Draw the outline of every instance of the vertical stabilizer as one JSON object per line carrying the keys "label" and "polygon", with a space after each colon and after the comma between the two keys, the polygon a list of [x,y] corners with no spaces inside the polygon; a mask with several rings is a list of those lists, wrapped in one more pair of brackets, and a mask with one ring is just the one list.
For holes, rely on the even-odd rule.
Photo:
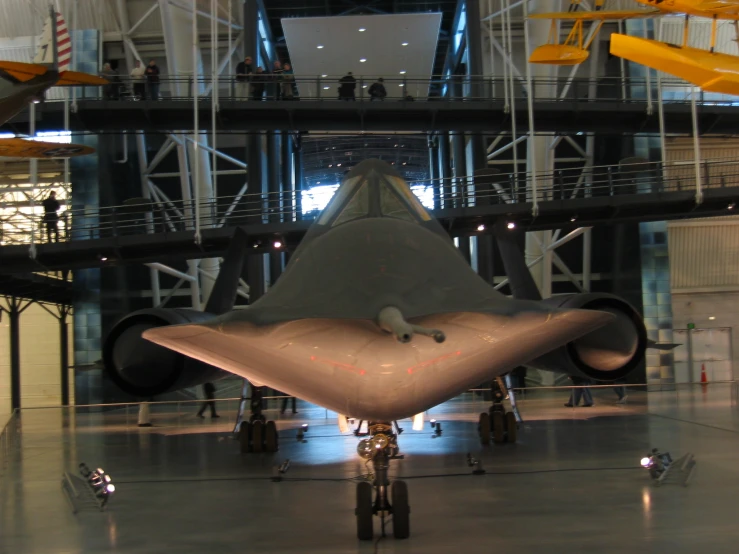
{"label": "vertical stabilizer", "polygon": [[508,229],[505,221],[499,220],[495,225],[494,230],[506,274],[508,278],[512,296],[517,299],[528,300],[542,300],[541,294],[525,261],[524,255],[516,241],[516,233]]}
{"label": "vertical stabilizer", "polygon": [[240,278],[246,255],[247,235],[241,228],[237,228],[231,240],[225,257],[205,308],[205,312],[216,315],[220,315],[228,312],[233,309]]}
{"label": "vertical stabilizer", "polygon": [[53,8],[41,34],[39,48],[33,60],[34,63],[49,66],[54,68],[61,72],[70,69],[71,56],[72,47],[70,34],[65,21],[61,14],[53,11]]}

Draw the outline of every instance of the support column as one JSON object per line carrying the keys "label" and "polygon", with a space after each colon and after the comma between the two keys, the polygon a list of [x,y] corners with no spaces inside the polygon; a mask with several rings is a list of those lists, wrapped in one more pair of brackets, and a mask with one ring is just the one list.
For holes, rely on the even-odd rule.
{"label": "support column", "polygon": [[433,191],[433,202],[434,210],[441,208],[441,184],[439,180],[440,171],[439,162],[439,150],[438,143],[435,136],[430,134],[428,138],[429,159],[430,169],[429,175]]}
{"label": "support column", "polygon": [[61,402],[62,406],[69,406],[69,355],[68,342],[69,338],[67,317],[69,313],[69,308],[65,306],[60,306],[59,309],[60,350],[61,394]]}
{"label": "support column", "polygon": [[281,199],[283,215],[281,220],[290,222],[295,220],[295,214],[294,210],[295,204],[295,187],[293,179],[294,168],[293,163],[293,141],[289,131],[282,132],[281,155],[281,163],[282,169],[281,174],[282,178],[281,183]]}
{"label": "support column", "polygon": [[451,167],[451,158],[449,134],[447,131],[439,133],[438,138],[439,159],[440,161],[441,195],[442,203],[441,207],[446,208],[452,207],[452,195],[451,178],[452,174]]}
{"label": "support column", "polygon": [[295,206],[296,220],[298,221],[302,220],[302,191],[304,187],[303,180],[304,180],[303,173],[303,152],[300,140],[297,140],[294,150],[294,160],[293,160],[295,172]]}
{"label": "support column", "polygon": [[257,0],[244,0],[243,4],[244,40],[244,55],[242,59],[247,56],[252,56],[255,65],[258,65],[261,40],[258,27],[258,4]]}
{"label": "support column", "polygon": [[[281,150],[281,137],[279,131],[267,131],[266,155],[267,161],[267,203],[269,210],[269,215],[268,217],[270,222],[281,222],[280,208],[281,170],[280,164]],[[269,257],[270,281],[270,287],[274,284],[279,277],[282,271],[283,252],[280,250],[271,249]]]}
{"label": "support column", "polygon": [[20,316],[31,303],[31,301],[23,305],[21,300],[14,297],[6,297],[8,306],[7,311],[9,319],[10,347],[10,364],[11,386],[11,410],[21,409],[21,379],[20,348]]}
{"label": "support column", "polygon": [[467,184],[466,151],[464,134],[456,132],[452,134],[453,165],[453,169],[455,185],[453,207],[460,207],[464,205],[464,199],[467,196],[466,191]]}

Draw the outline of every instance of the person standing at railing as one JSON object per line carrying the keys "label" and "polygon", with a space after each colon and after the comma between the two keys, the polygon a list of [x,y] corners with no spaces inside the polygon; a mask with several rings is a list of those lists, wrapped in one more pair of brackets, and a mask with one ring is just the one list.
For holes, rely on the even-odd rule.
{"label": "person standing at railing", "polygon": [[145,71],[149,93],[149,97],[153,100],[159,100],[160,74],[160,70],[154,59],[151,59]]}
{"label": "person standing at railing", "polygon": [[252,100],[257,101],[262,101],[264,95],[267,77],[264,73],[263,67],[259,66],[256,70],[255,74],[251,78],[251,84],[250,82],[251,90]]}
{"label": "person standing at railing", "polygon": [[370,86],[368,90],[368,93],[370,96],[371,101],[384,101],[387,95],[387,92],[384,85],[384,80],[381,76],[377,81]]}
{"label": "person standing at railing", "polygon": [[216,414],[215,401],[215,387],[212,383],[208,382],[203,385],[203,389],[206,400],[203,403],[200,409],[197,413],[197,417],[204,418],[203,412],[205,412],[206,408],[210,407],[211,414],[211,418],[219,418],[220,416]]}
{"label": "person standing at railing", "polygon": [[235,82],[235,97],[244,100],[248,100],[249,96],[249,82],[254,72],[253,69],[251,56],[246,56],[243,62],[237,63]]}
{"label": "person standing at railing", "polygon": [[353,76],[352,72],[349,72],[339,80],[339,100],[352,101],[356,100],[355,95],[356,84],[356,80]]}
{"label": "person standing at railing", "polygon": [[135,62],[135,66],[130,75],[132,83],[134,99],[142,100],[146,98],[145,73],[145,69],[142,65],[140,60],[136,59]]}
{"label": "person standing at railing", "polygon": [[47,242],[52,242],[52,233],[54,234],[55,238],[54,242],[59,242],[58,222],[59,218],[58,212],[60,208],[60,204],[56,198],[56,192],[51,190],[47,198],[42,203],[44,210],[44,219],[47,235]]}
{"label": "person standing at railing", "polygon": [[276,100],[280,100],[282,80],[283,80],[283,70],[281,62],[279,60],[275,60],[273,65],[271,82],[270,86],[270,90],[268,92],[268,98]]}
{"label": "person standing at railing", "polygon": [[281,92],[281,96],[283,100],[295,100],[294,91],[294,84],[295,82],[294,73],[292,69],[291,64],[286,62],[283,67],[282,75]]}
{"label": "person standing at railing", "polygon": [[586,385],[590,384],[589,380],[584,378],[573,376],[569,376],[575,386],[572,390],[568,402],[563,405],[566,407],[573,407],[578,406],[582,397],[583,400],[583,407],[593,407],[593,398],[590,389]]}

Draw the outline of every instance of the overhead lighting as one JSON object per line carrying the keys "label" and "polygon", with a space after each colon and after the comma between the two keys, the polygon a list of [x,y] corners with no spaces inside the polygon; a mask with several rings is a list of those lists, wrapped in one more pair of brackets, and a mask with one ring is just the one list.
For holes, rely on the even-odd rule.
{"label": "overhead lighting", "polygon": [[325,78],[329,75],[325,74],[322,74],[321,77],[323,78]]}
{"label": "overhead lighting", "polygon": [[572,216],[570,219],[570,222],[575,222],[577,218],[576,216]]}
{"label": "overhead lighting", "polygon": [[400,82],[399,87],[403,87],[404,85],[405,84],[401,83]]}
{"label": "overhead lighting", "polygon": [[477,230],[479,231],[483,231],[485,230],[485,226],[484,224],[480,224],[479,226],[478,224]]}
{"label": "overhead lighting", "polygon": [[366,58],[362,58],[359,60],[361,64],[362,63],[363,63],[367,61]]}
{"label": "overhead lighting", "polygon": [[342,164],[341,163],[337,163],[337,167],[341,167]]}
{"label": "overhead lighting", "polygon": [[325,89],[323,90],[329,90],[329,88],[331,87],[327,86],[322,87]]}
{"label": "overhead lighting", "polygon": [[406,164],[406,162],[404,162],[401,164],[405,166]]}
{"label": "overhead lighting", "polygon": [[367,85],[363,85],[362,88],[365,89],[367,88]]}
{"label": "overhead lighting", "polygon": [[329,164],[328,167],[331,168],[333,167],[333,164]]}
{"label": "overhead lighting", "polygon": [[366,28],[359,28],[358,31],[361,32],[365,32],[366,30]]}
{"label": "overhead lighting", "polygon": [[39,104],[40,102],[39,100],[35,99],[31,102],[33,102],[33,104]]}
{"label": "overhead lighting", "polygon": [[400,45],[404,46],[408,46],[409,43],[408,42],[404,42]]}
{"label": "overhead lighting", "polygon": [[516,225],[514,222],[508,222],[507,224],[507,228],[510,230],[515,229]]}
{"label": "overhead lighting", "polygon": [[399,72],[401,75],[406,74],[406,70],[402,70]]}
{"label": "overhead lighting", "polygon": [[283,246],[281,242],[279,241],[275,241],[273,244],[274,248],[277,249],[281,248]]}
{"label": "overhead lighting", "polygon": [[736,204],[733,202],[727,206],[727,209],[732,210],[735,208]]}
{"label": "overhead lighting", "polygon": [[323,49],[324,47],[324,45],[317,45],[317,49]]}
{"label": "overhead lighting", "polygon": [[321,182],[319,181],[318,180],[316,184],[319,184],[320,186]]}
{"label": "overhead lighting", "polygon": [[716,317],[714,316],[709,316],[708,319],[712,321],[716,319]]}

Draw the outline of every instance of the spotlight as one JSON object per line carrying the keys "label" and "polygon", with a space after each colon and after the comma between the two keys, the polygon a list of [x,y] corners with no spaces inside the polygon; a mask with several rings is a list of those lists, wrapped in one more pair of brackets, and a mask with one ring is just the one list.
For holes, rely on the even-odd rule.
{"label": "spotlight", "polygon": [[37,99],[35,99],[31,102],[33,102],[33,104],[38,104],[41,102]]}
{"label": "spotlight", "polygon": [[578,219],[577,218],[576,216],[572,216],[570,219],[570,222],[574,222]]}
{"label": "spotlight", "polygon": [[317,45],[317,49],[322,49],[325,47],[322,45]]}
{"label": "spotlight", "polygon": [[359,28],[358,31],[361,32],[365,32],[366,30],[366,28]]}
{"label": "spotlight", "polygon": [[323,78],[325,78],[329,75],[325,74],[322,74],[321,77]]}
{"label": "spotlight", "polygon": [[283,246],[282,242],[278,241],[275,241],[273,244],[274,248],[277,249],[281,248]]}
{"label": "spotlight", "polygon": [[362,58],[359,60],[361,64],[362,63],[363,63],[367,61],[366,58]]}
{"label": "spotlight", "polygon": [[481,232],[485,230],[485,225],[483,224],[481,224],[477,226],[477,231],[479,231]]}
{"label": "spotlight", "polygon": [[309,424],[302,424],[301,429],[304,433],[307,433],[309,428],[308,425]]}
{"label": "spotlight", "polygon": [[404,42],[400,45],[403,46],[408,46],[409,43],[408,42]]}
{"label": "spotlight", "polygon": [[716,317],[714,316],[709,316],[708,319],[712,321],[716,319]]}
{"label": "spotlight", "polygon": [[336,167],[341,167],[342,164],[340,163],[335,164],[338,166]]}
{"label": "spotlight", "polygon": [[727,209],[732,210],[735,208],[736,204],[733,202],[727,206]]}
{"label": "spotlight", "polygon": [[514,222],[508,222],[507,224],[507,228],[510,230],[515,229],[516,225]]}
{"label": "spotlight", "polygon": [[652,461],[650,457],[643,457],[640,462],[641,466],[645,468],[647,468],[651,466],[653,462]]}
{"label": "spotlight", "polygon": [[109,493],[115,492],[115,486],[111,483],[106,486],[106,491]]}

